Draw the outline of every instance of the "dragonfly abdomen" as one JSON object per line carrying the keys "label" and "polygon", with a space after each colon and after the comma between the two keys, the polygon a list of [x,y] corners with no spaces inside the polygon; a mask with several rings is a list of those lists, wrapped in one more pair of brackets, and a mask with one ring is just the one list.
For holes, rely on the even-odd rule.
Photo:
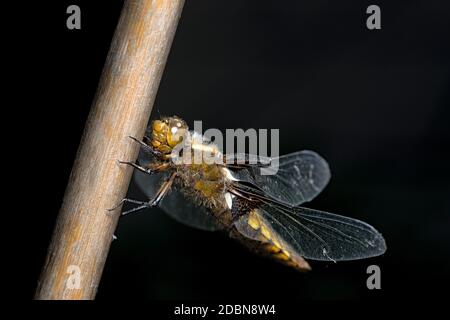
{"label": "dragonfly abdomen", "polygon": [[273,230],[268,222],[259,214],[258,207],[254,207],[247,211],[244,215],[240,216],[235,223],[235,227],[230,234],[234,238],[236,238],[247,247],[259,254],[270,257],[278,261],[302,271],[306,271],[311,269],[308,263],[283,241],[278,236]]}

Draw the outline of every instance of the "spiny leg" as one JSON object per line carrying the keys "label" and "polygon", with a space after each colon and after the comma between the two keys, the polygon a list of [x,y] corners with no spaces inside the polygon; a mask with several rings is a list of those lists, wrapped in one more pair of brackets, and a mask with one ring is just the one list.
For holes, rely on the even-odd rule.
{"label": "spiny leg", "polygon": [[143,209],[152,207],[157,206],[164,197],[167,194],[171,187],[176,176],[176,172],[173,172],[169,178],[168,180],[167,180],[162,184],[154,198],[148,202],[142,202],[134,200],[128,199],[126,200],[132,200],[127,202],[132,202],[137,204],[141,204],[138,207],[131,209],[122,213],[122,215],[124,215],[141,210]]}
{"label": "spiny leg", "polygon": [[127,137],[138,143],[143,147],[152,151],[153,148],[152,147],[148,145],[144,142],[132,136],[129,136]]}
{"label": "spiny leg", "polygon": [[[160,152],[156,150],[151,146],[140,140],[134,137],[130,136],[127,136],[131,139],[139,144],[146,150],[152,153],[156,156],[162,158],[163,156],[164,155]],[[144,137],[148,140],[150,140],[150,138],[146,136]]]}
{"label": "spiny leg", "polygon": [[129,165],[138,170],[142,172],[150,175],[161,172],[165,170],[169,167],[169,163],[163,163],[158,165],[153,168],[147,168],[140,165],[139,164],[127,161],[117,161],[121,164],[124,164]]}
{"label": "spiny leg", "polygon": [[[135,200],[127,198],[123,198],[118,204],[112,208],[108,209],[110,212],[115,210],[121,206],[125,203],[131,203],[140,205],[139,208],[150,207],[150,202],[147,202]],[[135,209],[139,207],[134,208]],[[123,212],[122,214],[124,214]]]}
{"label": "spiny leg", "polygon": [[138,206],[132,209],[122,212],[122,216],[134,212],[139,211],[146,208],[150,208],[158,205],[160,202],[168,192],[176,176],[176,172],[173,172],[169,178],[169,179],[164,182],[159,189],[156,194],[154,198],[147,202],[131,199],[125,198],[120,201],[118,205],[108,210],[109,211],[113,211],[119,207],[125,202],[137,204]]}

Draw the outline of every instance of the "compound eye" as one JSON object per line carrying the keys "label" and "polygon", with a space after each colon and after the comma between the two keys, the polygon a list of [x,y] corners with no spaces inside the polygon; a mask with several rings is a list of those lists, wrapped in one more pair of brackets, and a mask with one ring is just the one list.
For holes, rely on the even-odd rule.
{"label": "compound eye", "polygon": [[157,120],[156,119],[153,123],[153,130],[157,132],[162,132],[164,129],[166,125],[164,122]]}
{"label": "compound eye", "polygon": [[172,126],[169,133],[168,132],[167,139],[168,145],[171,147],[173,147],[182,141],[184,136],[186,132],[186,130],[177,126]]}

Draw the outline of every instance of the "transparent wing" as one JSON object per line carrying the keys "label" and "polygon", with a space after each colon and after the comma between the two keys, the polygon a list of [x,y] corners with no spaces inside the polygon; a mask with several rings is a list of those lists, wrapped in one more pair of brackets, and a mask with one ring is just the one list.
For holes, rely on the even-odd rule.
{"label": "transparent wing", "polygon": [[[321,156],[312,151],[305,150],[278,157],[270,160],[271,166],[261,166],[259,165],[251,166],[235,171],[232,175],[238,180],[247,182],[257,187],[267,195],[279,201],[293,206],[297,206],[314,198],[323,190],[329,181],[331,176],[328,164]],[[272,166],[278,162],[278,168]],[[261,160],[263,163],[268,161]]]}
{"label": "transparent wing", "polygon": [[[256,211],[266,223],[271,232],[292,252],[307,259],[318,260],[340,261],[361,259],[380,255],[384,253],[386,249],[385,241],[380,233],[368,224],[358,220],[333,214],[301,207],[296,208],[290,211],[276,206],[266,205]],[[248,228],[242,228],[242,221],[237,228],[243,235],[255,240],[257,236],[254,229]]]}
{"label": "transparent wing", "polygon": [[[301,207],[290,207],[269,198],[257,191],[244,186],[238,189],[243,194],[259,200],[262,204],[255,212],[266,225],[269,234],[273,234],[272,238],[279,239],[289,251],[308,259],[337,261],[361,259],[380,255],[384,253],[386,249],[385,241],[380,233],[370,225],[362,221],[338,215]],[[258,235],[253,228],[243,227],[242,219],[247,219],[243,215],[235,225],[237,230],[246,237],[253,239],[258,239]]]}
{"label": "transparent wing", "polygon": [[[182,192],[177,186],[173,186],[168,195],[166,195],[159,205],[161,209],[173,219],[188,226],[199,229],[209,231],[214,231],[220,229],[218,225],[215,222],[215,218],[204,207],[196,206],[193,202],[186,198]],[[168,178],[168,174],[164,172],[153,175],[148,175],[137,170],[134,170],[134,180],[139,188],[150,200],[156,193],[163,180]],[[144,164],[155,160],[152,159],[152,155],[141,149],[138,162]]]}

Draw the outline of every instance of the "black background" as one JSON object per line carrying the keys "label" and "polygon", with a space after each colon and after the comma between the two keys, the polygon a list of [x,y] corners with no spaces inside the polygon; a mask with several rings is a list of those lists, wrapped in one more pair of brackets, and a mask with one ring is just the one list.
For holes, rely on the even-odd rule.
{"label": "black background", "polygon": [[[377,1],[382,13],[382,30],[370,31],[365,26],[367,1],[218,1],[196,0],[186,2],[154,107],[154,114],[178,115],[191,123],[202,119],[204,128],[279,128],[281,154],[303,149],[313,149],[329,161],[333,177],[328,187],[309,207],[351,216],[368,222],[382,232],[389,248],[384,256],[361,261],[336,263],[311,263],[313,272],[303,274],[252,254],[222,234],[198,231],[179,224],[156,209],[122,219],[116,233],[119,239],[113,243],[98,292],[97,299],[191,299],[284,301],[288,299],[397,299],[403,297],[432,297],[449,280],[450,174],[449,84],[450,74],[450,10],[446,1]],[[25,287],[20,289],[20,296],[32,298],[74,158],[122,5],[122,1],[54,1],[25,8],[34,18],[16,41],[25,46],[21,84],[28,92],[19,96],[17,109],[26,119],[26,128],[16,130],[26,136],[28,156],[19,159],[23,165],[33,166],[32,184],[21,182],[15,190],[34,204],[25,220],[30,227],[29,239],[21,251],[27,262],[21,276]],[[66,7],[71,4],[81,5],[82,30],[66,29]],[[382,289],[371,291],[366,288],[366,267],[372,264],[381,266]],[[133,184],[130,189],[130,197],[143,198]],[[19,18],[24,9],[14,12]]]}

